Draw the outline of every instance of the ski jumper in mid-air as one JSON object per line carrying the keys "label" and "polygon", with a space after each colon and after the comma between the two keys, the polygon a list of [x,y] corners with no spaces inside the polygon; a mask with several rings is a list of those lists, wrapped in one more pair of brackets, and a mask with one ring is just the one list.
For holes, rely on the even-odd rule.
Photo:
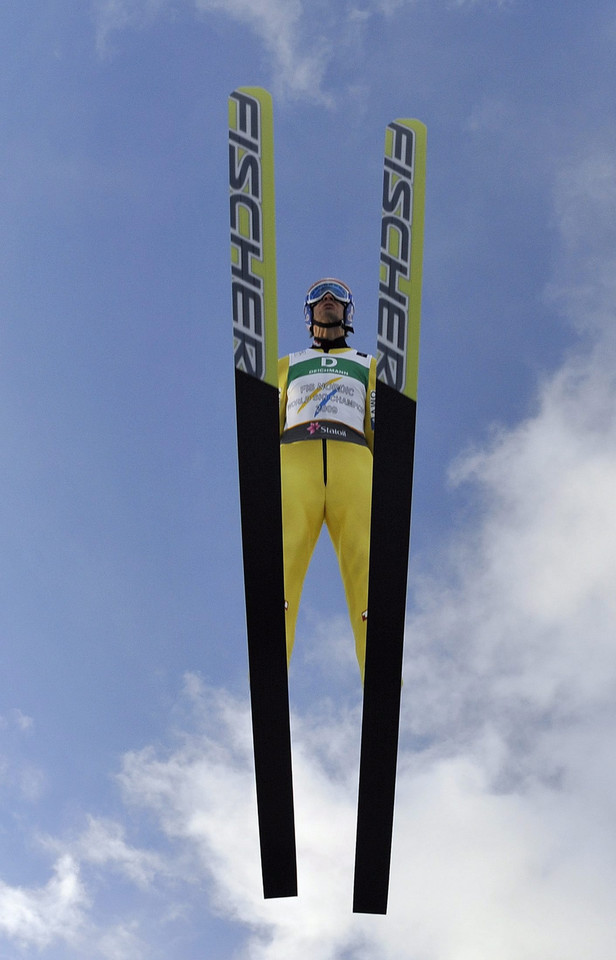
{"label": "ski jumper in mid-air", "polygon": [[305,296],[305,322],[312,337],[312,346],[279,360],[282,502],[287,658],[291,658],[302,587],[308,566],[324,522],[327,526],[338,559],[351,622],[362,681],[365,661],[373,449],[376,381],[376,360],[349,347],[346,338],[353,330],[354,301],[350,289],[340,281],[328,277],[314,284]]}

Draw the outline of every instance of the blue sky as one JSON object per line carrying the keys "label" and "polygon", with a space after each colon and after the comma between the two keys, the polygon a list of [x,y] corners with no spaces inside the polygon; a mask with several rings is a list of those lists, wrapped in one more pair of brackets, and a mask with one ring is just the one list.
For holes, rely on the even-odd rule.
{"label": "blue sky", "polygon": [[[80,4],[4,0],[0,62],[0,331],[0,957],[51,960],[193,960],[305,960],[476,960],[605,960],[612,955],[616,881],[614,825],[616,489],[616,233],[615,14],[609,2],[337,0],[95,0]],[[389,916],[354,917],[351,896],[361,693],[335,560],[323,538],[306,583],[291,674],[300,889],[298,901],[261,900],[249,725],[232,385],[226,131],[228,93],[239,85],[265,85],[275,97],[280,351],[304,345],[303,296],[312,280],[338,274],[355,290],[357,347],[374,350],[383,130],[393,117],[417,116],[428,125],[428,176],[418,427],[399,780]]]}

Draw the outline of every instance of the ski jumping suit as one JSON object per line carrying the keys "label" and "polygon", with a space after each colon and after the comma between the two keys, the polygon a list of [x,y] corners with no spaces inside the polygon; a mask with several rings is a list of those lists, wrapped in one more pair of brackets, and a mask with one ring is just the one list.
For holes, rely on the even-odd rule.
{"label": "ski jumping suit", "polygon": [[327,351],[314,346],[279,360],[282,497],[287,658],[291,658],[302,586],[315,545],[325,521],[337,555],[346,596],[362,681],[365,657],[374,425],[374,402],[376,386],[376,363],[374,358],[350,348],[332,344]]}

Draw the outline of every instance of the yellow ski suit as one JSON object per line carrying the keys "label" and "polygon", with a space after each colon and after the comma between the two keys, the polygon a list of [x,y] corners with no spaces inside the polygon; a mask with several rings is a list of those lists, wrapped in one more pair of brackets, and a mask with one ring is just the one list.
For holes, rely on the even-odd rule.
{"label": "yellow ski suit", "polygon": [[291,659],[302,587],[309,563],[324,522],[327,526],[338,559],[352,627],[362,682],[365,658],[374,422],[374,401],[376,385],[376,362],[373,358],[347,347],[323,350],[313,347],[279,360],[281,462],[287,657]]}

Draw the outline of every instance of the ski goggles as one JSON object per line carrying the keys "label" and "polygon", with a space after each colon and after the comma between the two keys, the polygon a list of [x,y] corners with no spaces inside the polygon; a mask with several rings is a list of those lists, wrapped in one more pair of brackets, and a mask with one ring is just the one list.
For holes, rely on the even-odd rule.
{"label": "ski goggles", "polygon": [[351,303],[352,297],[350,290],[341,283],[335,280],[325,280],[317,283],[309,289],[306,295],[306,304],[311,305],[316,303],[322,299],[328,292],[337,300],[345,304]]}

